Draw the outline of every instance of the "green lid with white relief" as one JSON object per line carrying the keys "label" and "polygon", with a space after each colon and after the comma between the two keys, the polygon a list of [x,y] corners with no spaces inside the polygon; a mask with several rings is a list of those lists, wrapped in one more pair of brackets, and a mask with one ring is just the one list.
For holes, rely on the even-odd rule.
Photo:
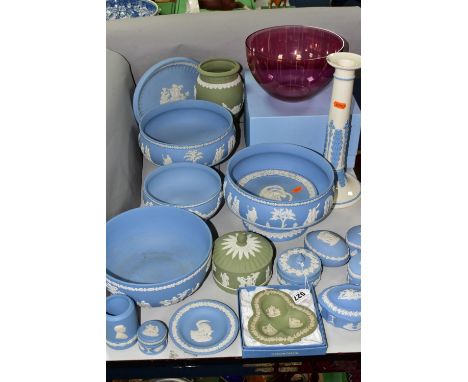
{"label": "green lid with white relief", "polygon": [[256,286],[265,285],[269,282],[272,272],[273,248],[269,241],[260,235],[250,232],[239,231],[229,233],[222,236],[217,239],[214,244],[212,262],[213,276],[218,286],[225,291],[233,294],[237,293],[237,288],[245,286]]}

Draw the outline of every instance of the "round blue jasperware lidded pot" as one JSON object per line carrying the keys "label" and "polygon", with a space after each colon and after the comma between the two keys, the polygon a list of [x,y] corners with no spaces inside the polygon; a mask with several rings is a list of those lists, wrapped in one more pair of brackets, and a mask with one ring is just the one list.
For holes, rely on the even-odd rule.
{"label": "round blue jasperware lidded pot", "polygon": [[220,176],[215,170],[207,166],[194,163],[175,163],[170,165],[158,167],[147,176],[144,181],[143,192],[143,201],[146,206],[165,205],[184,209],[196,214],[203,219],[210,219],[218,210],[222,201],[222,185]]}
{"label": "round blue jasperware lidded pot", "polygon": [[124,350],[134,345],[137,341],[138,319],[135,304],[133,300],[127,296],[122,294],[107,296],[106,303],[106,342],[109,347],[116,350]]}
{"label": "round blue jasperware lidded pot", "polygon": [[325,230],[319,230],[307,233],[304,243],[305,247],[310,250],[320,258],[323,266],[328,267],[337,267],[345,265],[349,259],[349,248],[345,241],[337,234],[333,232]]}
{"label": "round blue jasperware lidded pot", "polygon": [[211,265],[212,234],[205,222],[194,214],[180,208],[163,206],[138,208],[121,213],[107,222],[106,229],[106,285],[109,292],[115,294],[125,294],[134,299],[140,307],[154,307],[171,305],[181,301],[196,291],[202,283]]}
{"label": "round blue jasperware lidded pot", "polygon": [[348,245],[350,249],[350,253],[351,257],[355,256],[357,254],[361,253],[361,225],[357,225],[349,229],[346,235],[346,242]]}
{"label": "round blue jasperware lidded pot", "polygon": [[231,113],[223,107],[212,102],[200,100],[185,100],[163,104],[153,108],[143,116],[139,125],[140,133],[138,137],[141,151],[148,160],[157,165],[166,165],[178,162],[188,162],[211,166],[215,166],[224,160],[233,150],[236,142],[236,132]]}
{"label": "round blue jasperware lidded pot", "polygon": [[352,284],[359,285],[361,285],[361,253],[358,253],[358,254],[352,257],[348,264],[347,270],[348,272],[348,282]]}
{"label": "round blue jasperware lidded pot", "polygon": [[342,284],[329,287],[320,293],[318,300],[321,310],[322,318],[330,324],[336,327],[351,331],[360,330],[361,326],[361,290],[360,286],[349,284]]}
{"label": "round blue jasperware lidded pot", "polygon": [[166,325],[161,321],[155,320],[151,320],[143,323],[138,330],[137,337],[138,335],[138,343],[140,351],[146,354],[150,355],[159,354],[165,349],[167,345],[168,331]]}
{"label": "round blue jasperware lidded pot", "polygon": [[278,255],[276,262],[278,282],[283,285],[292,285],[304,288],[305,287],[310,288],[317,285],[320,280],[322,271],[322,266],[320,258],[311,251],[305,248],[292,248]]}
{"label": "round blue jasperware lidded pot", "polygon": [[224,195],[228,206],[234,214],[242,220],[246,229],[263,235],[274,241],[281,241],[290,240],[303,234],[307,228],[326,218],[332,210],[335,192],[334,180],[335,176],[332,166],[323,156],[314,151],[298,145],[282,143],[264,143],[251,146],[236,152],[228,162],[224,188]]}

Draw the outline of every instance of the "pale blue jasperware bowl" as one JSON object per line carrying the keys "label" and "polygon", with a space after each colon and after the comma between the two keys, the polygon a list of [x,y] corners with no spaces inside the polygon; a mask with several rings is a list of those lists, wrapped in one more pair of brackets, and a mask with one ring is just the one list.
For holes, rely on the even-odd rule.
{"label": "pale blue jasperware bowl", "polygon": [[275,241],[281,241],[293,239],[303,234],[307,228],[326,218],[331,211],[334,200],[334,173],[331,164],[321,155],[312,150],[294,144],[278,143],[266,143],[251,146],[237,152],[229,161],[227,168],[224,190],[224,194],[227,204],[231,211],[243,221],[247,229],[261,234]]}
{"label": "pale blue jasperware bowl", "polygon": [[157,106],[146,113],[140,123],[139,145],[146,158],[156,165],[166,165],[178,162],[189,162],[212,166],[216,165],[224,160],[231,152],[235,145],[235,129],[231,113],[223,107],[211,102],[199,100],[183,100]]}
{"label": "pale blue jasperware bowl", "polygon": [[207,166],[194,163],[175,163],[167,166],[161,166],[150,173],[144,180],[143,195],[143,201],[146,206],[163,205],[176,207],[185,209],[196,214],[204,219],[209,219],[213,216],[220,206],[222,199],[222,185],[220,176],[215,170]]}
{"label": "pale blue jasperware bowl", "polygon": [[205,222],[197,216],[185,210],[174,207],[159,206],[130,210],[118,215],[107,222],[106,265],[106,283],[108,291],[114,294],[122,293],[131,297],[142,307],[153,307],[170,305],[178,302],[189,296],[199,288],[210,266],[212,243],[212,237],[211,232]]}

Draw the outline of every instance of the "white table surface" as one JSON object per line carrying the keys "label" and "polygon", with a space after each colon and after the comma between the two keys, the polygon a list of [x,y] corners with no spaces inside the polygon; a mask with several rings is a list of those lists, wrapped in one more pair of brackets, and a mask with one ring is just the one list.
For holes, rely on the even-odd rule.
{"label": "white table surface", "polygon": [[[180,307],[189,302],[201,299],[213,299],[228,304],[238,315],[237,297],[221,290],[215,283],[210,272],[200,288],[192,295],[176,304],[165,307],[141,308],[141,322],[149,320],[160,320],[168,324],[173,313]],[[240,334],[235,341],[226,349],[214,355],[203,355],[195,356],[184,352],[174,345],[170,337],[166,349],[158,355],[146,355],[140,351],[137,344],[126,350],[113,350],[106,346],[108,361],[163,359],[215,358],[222,357],[242,357]],[[341,209],[334,209],[330,215],[323,221],[312,227],[307,231],[325,229],[335,232],[344,237],[348,229],[355,225],[360,224],[361,212],[361,203],[357,202],[354,206]],[[338,329],[325,322],[324,323],[328,345],[327,353],[336,353],[361,352],[361,332]],[[242,223],[237,217],[232,214],[227,206],[223,205],[222,209],[210,220],[215,227],[219,236],[233,231],[244,230]],[[320,282],[315,288],[317,295],[327,287],[334,285],[345,283],[347,279],[347,265],[334,268],[324,267]],[[305,234],[293,240],[275,244],[277,254],[293,247],[303,247]],[[144,158],[143,173],[143,178],[156,167]],[[279,285],[275,269],[268,285]],[[226,161],[218,167],[225,174]],[[244,146],[242,138],[240,147]]]}

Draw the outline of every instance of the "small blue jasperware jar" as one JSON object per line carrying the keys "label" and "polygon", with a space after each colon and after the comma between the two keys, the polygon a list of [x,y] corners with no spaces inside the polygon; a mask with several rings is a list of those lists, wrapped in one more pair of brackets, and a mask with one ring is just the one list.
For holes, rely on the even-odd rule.
{"label": "small blue jasperware jar", "polygon": [[134,345],[137,340],[138,320],[134,301],[126,295],[120,294],[115,294],[117,295],[108,296],[106,300],[106,338],[107,346],[116,350],[124,350]]}
{"label": "small blue jasperware jar", "polygon": [[305,287],[307,283],[309,287],[316,286],[320,280],[322,269],[322,265],[318,256],[308,249],[298,247],[287,250],[279,255],[276,262],[278,282],[283,285],[292,285],[301,287]]}
{"label": "small blue jasperware jar", "polygon": [[350,284],[361,285],[361,253],[358,253],[358,254],[352,257],[348,264],[348,281]]}
{"label": "small blue jasperware jar", "polygon": [[159,354],[166,348],[167,344],[167,338],[168,331],[166,325],[161,321],[155,320],[151,320],[143,323],[138,330],[138,341],[139,349],[144,353],[150,355]]}
{"label": "small blue jasperware jar", "polygon": [[327,288],[319,295],[318,299],[321,310],[322,318],[335,327],[353,331],[360,330],[361,326],[361,287],[351,284],[342,284]]}
{"label": "small blue jasperware jar", "polygon": [[350,256],[349,253],[349,248],[345,241],[337,234],[333,232],[325,230],[319,230],[317,231],[310,232],[306,235],[304,244],[306,248],[310,250],[320,258],[323,266],[328,267],[338,267],[344,265],[348,262]]}
{"label": "small blue jasperware jar", "polygon": [[350,255],[351,257],[357,255],[355,254],[361,253],[361,225],[357,225],[349,229],[346,235],[346,242],[348,245],[350,249]]}

